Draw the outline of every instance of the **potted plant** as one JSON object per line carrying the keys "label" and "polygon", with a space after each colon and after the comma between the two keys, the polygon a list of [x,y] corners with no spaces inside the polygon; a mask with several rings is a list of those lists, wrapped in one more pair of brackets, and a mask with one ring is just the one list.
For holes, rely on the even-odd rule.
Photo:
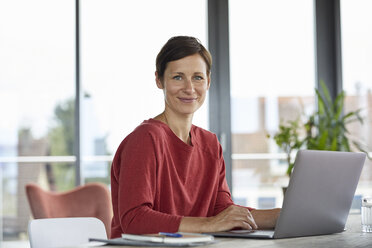
{"label": "potted plant", "polygon": [[368,154],[363,144],[351,138],[347,128],[347,124],[358,121],[363,125],[363,119],[360,114],[361,109],[344,114],[344,104],[345,92],[340,92],[332,102],[328,89],[322,80],[319,85],[323,88],[321,93],[318,89],[315,89],[318,100],[318,109],[314,114],[310,116],[305,126],[306,132],[305,144],[307,149],[314,150],[346,151],[352,151],[351,144],[358,150]]}
{"label": "potted plant", "polygon": [[[330,96],[329,91],[323,81],[320,82],[322,93],[317,89],[315,89],[318,100],[318,110],[306,119],[305,125],[300,123],[300,118],[294,121],[290,121],[279,125],[279,130],[273,137],[277,145],[286,152],[288,166],[286,174],[290,177],[293,169],[293,161],[291,157],[292,152],[297,150],[303,147],[310,150],[350,151],[351,151],[355,148],[360,151],[364,152],[368,155],[367,150],[363,144],[351,138],[346,125],[353,122],[359,122],[363,125],[363,120],[360,114],[361,109],[344,114],[344,103],[345,93],[343,92],[339,93],[333,101]],[[301,138],[299,134],[303,131],[305,132],[305,137]]]}

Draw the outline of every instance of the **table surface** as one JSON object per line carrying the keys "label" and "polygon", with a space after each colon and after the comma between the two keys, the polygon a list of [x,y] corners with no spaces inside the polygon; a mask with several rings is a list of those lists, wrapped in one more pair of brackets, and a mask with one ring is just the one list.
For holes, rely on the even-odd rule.
{"label": "table surface", "polygon": [[[295,238],[277,239],[255,239],[221,238],[215,239],[219,242],[210,245],[202,246],[200,247],[216,248],[221,247],[228,248],[247,247],[251,248],[258,247],[262,248],[269,247],[306,247],[332,247],[336,248],[349,247],[372,247],[372,233],[363,233],[361,229],[361,215],[349,215],[346,226],[346,231],[341,233],[326,235]],[[108,248],[127,247],[131,247],[129,246],[102,246]],[[80,248],[85,246],[79,246]]]}

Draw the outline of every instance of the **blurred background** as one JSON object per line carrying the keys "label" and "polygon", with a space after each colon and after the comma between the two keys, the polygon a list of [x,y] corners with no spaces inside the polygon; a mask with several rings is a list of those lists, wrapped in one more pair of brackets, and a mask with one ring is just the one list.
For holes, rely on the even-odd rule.
{"label": "blurred background", "polygon": [[[156,116],[164,109],[162,92],[156,88],[154,74],[156,56],[163,44],[172,36],[181,35],[195,36],[207,47],[218,42],[218,38],[211,36],[211,27],[219,29],[222,25],[228,32],[224,44],[229,52],[229,57],[214,57],[215,66],[212,70],[228,71],[224,82],[212,74],[212,88],[225,83],[229,86],[219,99],[211,96],[195,116],[194,124],[217,133],[225,149],[224,157],[227,161],[228,177],[234,200],[239,204],[260,208],[280,207],[283,199],[281,187],[287,183],[285,156],[268,134],[274,135],[282,121],[295,120],[298,116],[309,115],[316,110],[315,90],[317,86],[316,19],[314,0],[229,0],[225,12],[229,18],[222,18],[211,11],[212,0],[80,0],[79,24],[76,20],[76,2],[72,0],[5,0],[0,3],[0,132],[1,213],[2,241],[27,239],[27,224],[31,217],[24,189],[25,184],[34,182],[51,191],[64,191],[89,182],[101,182],[110,187],[110,169],[112,157],[123,138],[144,120]],[[354,123],[349,126],[350,135],[372,147],[372,17],[372,0],[339,0],[342,65],[342,90],[346,91],[345,111],[362,109],[363,125]],[[363,195],[372,194],[372,164],[367,160],[356,192],[354,208],[358,209],[357,201]],[[230,127],[230,133],[218,133],[213,126],[212,107],[227,100],[230,104],[228,112],[221,112],[222,118]],[[220,59],[228,66],[222,70]],[[78,47],[76,41],[77,26],[79,41]]]}

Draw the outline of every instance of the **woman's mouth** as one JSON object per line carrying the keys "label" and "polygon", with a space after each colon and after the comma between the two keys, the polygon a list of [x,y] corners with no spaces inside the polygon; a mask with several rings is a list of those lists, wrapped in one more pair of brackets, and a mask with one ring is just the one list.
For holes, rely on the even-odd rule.
{"label": "woman's mouth", "polygon": [[191,103],[195,102],[197,98],[183,98],[179,97],[178,99],[182,102],[187,103]]}

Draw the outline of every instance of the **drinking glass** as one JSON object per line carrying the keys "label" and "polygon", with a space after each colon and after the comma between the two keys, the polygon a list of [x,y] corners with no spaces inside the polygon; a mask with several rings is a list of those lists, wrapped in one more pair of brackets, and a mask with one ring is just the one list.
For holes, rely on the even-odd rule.
{"label": "drinking glass", "polygon": [[366,197],[362,198],[361,216],[362,220],[362,231],[365,232],[372,232],[372,197]]}

